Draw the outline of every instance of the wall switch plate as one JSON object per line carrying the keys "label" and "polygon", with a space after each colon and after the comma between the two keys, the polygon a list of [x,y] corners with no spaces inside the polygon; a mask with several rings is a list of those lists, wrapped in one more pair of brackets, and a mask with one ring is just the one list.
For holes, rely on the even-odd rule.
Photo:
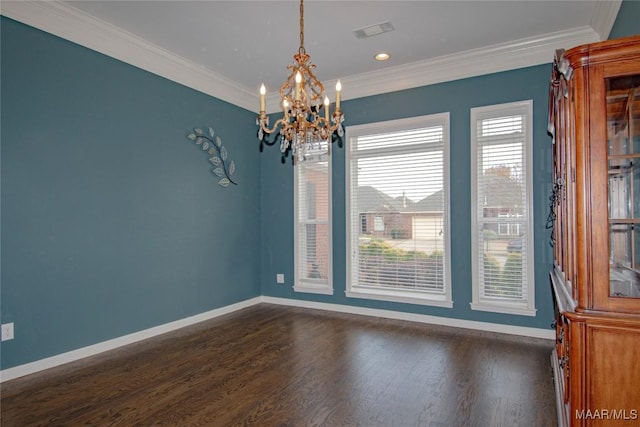
{"label": "wall switch plate", "polygon": [[5,341],[14,339],[14,323],[12,322],[13,323],[2,324],[1,327],[1,341]]}
{"label": "wall switch plate", "polygon": [[284,274],[280,273],[278,273],[277,276],[277,283],[279,284],[283,284],[284,282]]}

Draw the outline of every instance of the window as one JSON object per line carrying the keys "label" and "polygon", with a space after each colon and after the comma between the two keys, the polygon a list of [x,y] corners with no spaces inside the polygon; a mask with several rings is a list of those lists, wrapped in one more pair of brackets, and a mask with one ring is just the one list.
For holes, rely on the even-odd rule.
{"label": "window", "polygon": [[346,170],[347,246],[347,296],[448,307],[452,307],[450,277],[448,163],[449,113],[349,127],[347,131]]}
{"label": "window", "polygon": [[331,231],[331,194],[330,163],[326,143],[318,145],[307,154],[306,161],[297,163],[294,168],[294,186],[295,190],[294,207],[296,216],[295,227],[295,278],[294,291],[326,294],[332,294]]}
{"label": "window", "polygon": [[374,230],[377,231],[384,232],[384,217],[382,216],[375,216],[374,219]]}
{"label": "window", "polygon": [[472,309],[535,316],[534,293],[532,182],[532,101],[519,102],[471,109],[472,222],[473,282],[473,294]]}

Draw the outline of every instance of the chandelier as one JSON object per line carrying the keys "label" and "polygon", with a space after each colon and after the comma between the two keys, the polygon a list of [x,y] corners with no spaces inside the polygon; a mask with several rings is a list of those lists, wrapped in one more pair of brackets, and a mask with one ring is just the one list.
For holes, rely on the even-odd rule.
{"label": "chandelier", "polygon": [[[316,66],[309,62],[311,56],[306,53],[304,46],[304,11],[303,0],[300,0],[300,45],[298,53],[294,55],[294,63],[286,67],[290,72],[288,79],[282,84],[279,91],[283,113],[283,117],[275,122],[273,127],[269,127],[269,117],[266,113],[266,89],[263,83],[260,88],[260,112],[256,122],[259,127],[258,138],[261,142],[265,142],[265,134],[272,134],[279,130],[280,142],[280,148],[283,155],[290,149],[295,162],[303,162],[309,154],[321,152],[326,145],[327,154],[334,132],[339,138],[345,134],[342,124],[344,118],[340,108],[341,84],[339,80],[336,85],[336,99],[334,112],[330,114],[330,102],[324,91],[324,86],[315,76],[312,71]],[[277,139],[278,133],[272,143]]]}

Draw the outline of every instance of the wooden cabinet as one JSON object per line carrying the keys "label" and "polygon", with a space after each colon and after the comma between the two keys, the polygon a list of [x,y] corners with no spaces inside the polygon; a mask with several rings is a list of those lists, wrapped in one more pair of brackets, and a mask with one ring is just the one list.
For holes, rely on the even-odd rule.
{"label": "wooden cabinet", "polygon": [[640,35],[576,47],[567,51],[557,51],[551,78],[549,112],[549,131],[553,138],[554,181],[550,217],[553,223],[554,267],[550,274],[556,305],[556,345],[552,357],[560,425],[581,426],[617,426],[640,425]]}

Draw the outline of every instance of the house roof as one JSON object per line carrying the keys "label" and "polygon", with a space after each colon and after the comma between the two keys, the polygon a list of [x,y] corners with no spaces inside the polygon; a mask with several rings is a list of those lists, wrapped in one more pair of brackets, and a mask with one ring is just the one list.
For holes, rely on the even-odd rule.
{"label": "house roof", "polygon": [[405,196],[399,196],[394,198],[379,190],[370,186],[359,186],[357,193],[357,204],[359,212],[420,212],[424,211],[433,212],[441,212],[443,209],[444,197],[442,189],[426,197],[418,202],[415,202]]}
{"label": "house roof", "polygon": [[359,186],[357,192],[357,204],[359,212],[398,212],[402,210],[402,203],[396,199],[370,186]]}
{"label": "house roof", "polygon": [[414,210],[418,211],[422,211],[439,212],[443,211],[444,201],[444,190],[439,190],[416,203]]}

